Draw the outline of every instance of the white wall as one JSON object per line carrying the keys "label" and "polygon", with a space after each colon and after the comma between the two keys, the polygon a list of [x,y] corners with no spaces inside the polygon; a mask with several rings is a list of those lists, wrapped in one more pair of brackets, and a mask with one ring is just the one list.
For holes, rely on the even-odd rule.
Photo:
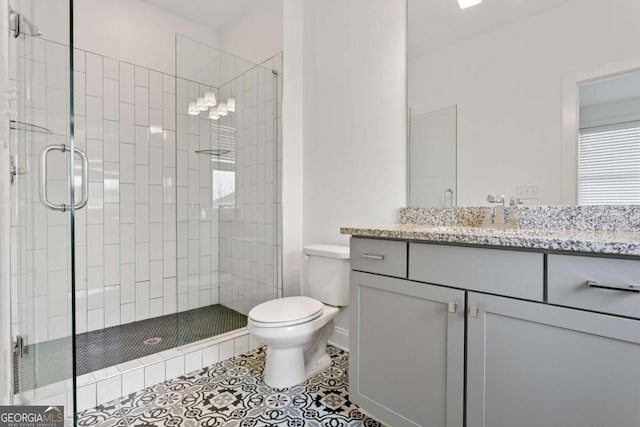
{"label": "white wall", "polygon": [[219,39],[217,33],[207,28],[137,0],[84,0],[75,2],[74,20],[75,32],[75,47],[166,73],[175,75],[175,34],[178,33],[214,46],[219,46]]}
{"label": "white wall", "polygon": [[409,103],[415,115],[458,104],[458,205],[484,204],[487,193],[514,194],[516,185],[539,185],[540,200],[530,201],[537,204],[560,204],[564,202],[561,195],[562,77],[568,74],[635,57],[640,56],[640,25],[640,4],[635,0],[581,0],[567,3],[548,12],[414,60],[409,66]]}
{"label": "white wall", "polygon": [[[348,244],[350,237],[340,234],[339,227],[356,224],[396,223],[398,209],[406,204],[406,3],[402,0],[315,0],[304,2],[303,8],[285,2],[285,18],[297,13],[303,16],[303,48],[289,52],[287,48],[296,44],[288,38],[300,36],[300,28],[285,31],[285,122],[285,131],[303,139],[302,153],[296,148],[288,148],[288,144],[300,144],[298,140],[284,139],[285,161],[284,170],[285,188],[291,185],[289,180],[298,176],[298,171],[290,163],[299,159],[286,159],[287,153],[302,154],[302,191],[303,244],[320,243]],[[286,115],[289,99],[295,100],[300,80],[289,86],[287,69],[294,69],[302,64],[302,122]],[[288,218],[301,211],[292,198],[285,198],[285,239],[287,235]],[[348,309],[338,319],[337,326],[345,331],[348,327]],[[339,344],[347,346],[344,333],[333,338]],[[291,193],[285,192],[285,196],[296,194],[297,190],[290,187]],[[285,247],[285,257],[291,252]],[[285,277],[292,279],[286,270]]]}
{"label": "white wall", "polygon": [[283,41],[283,0],[264,0],[255,8],[250,10],[239,19],[220,32],[220,45],[222,50],[255,63],[260,63],[282,51]]}

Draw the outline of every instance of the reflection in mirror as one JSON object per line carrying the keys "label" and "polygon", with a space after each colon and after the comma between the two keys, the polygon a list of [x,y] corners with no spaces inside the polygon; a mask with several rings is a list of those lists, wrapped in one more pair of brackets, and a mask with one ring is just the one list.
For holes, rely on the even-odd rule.
{"label": "reflection in mirror", "polygon": [[436,111],[410,117],[409,132],[409,147],[408,151],[409,159],[408,166],[409,204],[415,206],[456,206],[456,148],[457,132],[456,128],[457,116],[457,106],[452,106]]}
{"label": "reflection in mirror", "polygon": [[[456,197],[458,205],[486,205],[487,193],[522,197],[526,204],[554,205],[599,202],[578,188],[578,146],[579,142],[578,103],[578,87],[582,82],[615,75],[638,67],[613,68],[615,64],[635,64],[640,58],[640,0],[543,0],[529,1],[493,0],[462,10],[456,0],[408,0],[408,101],[413,118],[457,104],[457,144]],[[631,199],[612,193],[607,203],[632,203]],[[567,82],[572,83],[575,94],[572,105],[566,103]],[[418,202],[421,204],[442,205],[441,200]],[[409,193],[419,191],[411,179]],[[602,70],[583,79],[587,70]],[[412,170],[421,161],[410,158]],[[417,200],[411,199],[411,205],[419,205]],[[572,132],[565,131],[570,121]],[[577,76],[572,82],[566,76]],[[586,185],[586,178],[579,181]]]}
{"label": "reflection in mirror", "polygon": [[579,84],[579,137],[578,160],[578,204],[640,204],[640,71],[634,71],[606,78],[589,81]]}

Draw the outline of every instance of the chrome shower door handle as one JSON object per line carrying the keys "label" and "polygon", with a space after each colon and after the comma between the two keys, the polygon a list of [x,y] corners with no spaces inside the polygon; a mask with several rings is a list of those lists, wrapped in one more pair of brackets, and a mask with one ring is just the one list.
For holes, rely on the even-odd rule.
{"label": "chrome shower door handle", "polygon": [[53,204],[48,199],[47,167],[47,160],[48,154],[52,151],[59,151],[63,153],[68,149],[63,143],[62,145],[51,145],[44,148],[40,154],[40,185],[39,192],[40,200],[44,206],[52,210],[62,212],[66,211],[71,207],[65,204]]}
{"label": "chrome shower door handle", "polygon": [[[81,167],[82,175],[82,188],[81,199],[78,203],[74,204],[74,209],[78,210],[86,206],[88,199],[88,183],[89,185],[88,176],[88,158],[85,152],[77,148],[74,148],[74,153],[80,157],[81,161],[82,169]],[[72,184],[75,179],[71,179]]]}
{"label": "chrome shower door handle", "polygon": [[[40,187],[39,191],[40,199],[43,205],[51,210],[63,212],[67,211],[72,207],[66,204],[55,204],[50,202],[48,198],[48,183],[47,178],[48,154],[52,151],[59,151],[63,153],[69,151],[69,147],[63,144],[61,145],[53,145],[45,147],[40,154]],[[82,168],[82,193],[81,200],[77,203],[73,205],[74,209],[80,209],[87,205],[88,199],[88,156],[81,150],[74,147],[74,153],[80,157]],[[74,174],[72,170],[70,182],[72,187],[71,191],[74,191]]]}

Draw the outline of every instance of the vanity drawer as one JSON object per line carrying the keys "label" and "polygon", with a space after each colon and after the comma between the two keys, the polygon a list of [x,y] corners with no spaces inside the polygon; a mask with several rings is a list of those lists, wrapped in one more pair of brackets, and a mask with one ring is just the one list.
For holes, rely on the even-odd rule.
{"label": "vanity drawer", "polygon": [[361,271],[405,278],[407,277],[407,242],[402,241],[380,240],[373,239],[351,238],[350,255],[350,261],[351,269]]}
{"label": "vanity drawer", "polygon": [[462,247],[416,243],[411,243],[409,249],[409,278],[413,280],[483,292],[537,301],[543,301],[544,259],[543,253]]}
{"label": "vanity drawer", "polygon": [[547,268],[548,276],[548,303],[573,307],[618,315],[640,318],[640,293],[632,291],[631,285],[640,286],[640,261],[567,255],[549,255]]}

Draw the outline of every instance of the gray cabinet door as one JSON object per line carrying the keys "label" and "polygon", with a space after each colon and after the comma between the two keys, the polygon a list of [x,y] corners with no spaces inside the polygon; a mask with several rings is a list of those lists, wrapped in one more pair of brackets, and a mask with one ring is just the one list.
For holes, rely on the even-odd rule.
{"label": "gray cabinet door", "polygon": [[640,321],[469,292],[468,298],[467,385],[467,427],[601,427],[605,426],[628,427],[640,427]]}
{"label": "gray cabinet door", "polygon": [[375,416],[394,426],[462,427],[463,422],[464,354],[464,292],[458,290],[358,272],[351,272],[350,355],[350,399]]}

